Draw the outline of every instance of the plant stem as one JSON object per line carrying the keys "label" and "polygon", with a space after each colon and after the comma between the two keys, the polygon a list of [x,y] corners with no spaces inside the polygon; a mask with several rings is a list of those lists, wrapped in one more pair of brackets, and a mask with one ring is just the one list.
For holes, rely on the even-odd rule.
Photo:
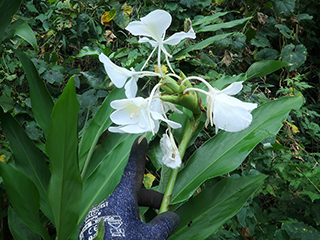
{"label": "plant stem", "polygon": [[[200,122],[201,114],[197,116],[196,116],[191,120],[190,120],[187,128],[180,143],[178,148],[180,155],[180,156],[182,160],[186,150],[186,149],[191,138],[194,132],[197,128]],[[159,214],[163,212],[169,211],[168,210],[168,206],[169,206],[173,190],[175,183],[179,170],[179,168],[175,168],[177,169],[172,169],[164,194],[160,209],[159,210]]]}

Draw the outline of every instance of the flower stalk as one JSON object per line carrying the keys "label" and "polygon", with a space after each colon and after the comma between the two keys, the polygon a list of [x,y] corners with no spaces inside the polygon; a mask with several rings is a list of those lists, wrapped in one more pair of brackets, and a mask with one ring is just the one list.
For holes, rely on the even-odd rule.
{"label": "flower stalk", "polygon": [[[182,139],[180,143],[178,148],[180,155],[181,159],[183,159],[183,157],[190,141],[195,131],[199,125],[201,117],[201,113],[200,115],[194,116],[194,118],[193,119],[189,121],[188,126],[185,131]],[[164,194],[160,209],[159,210],[159,214],[168,211],[168,206],[169,206],[177,176],[179,171],[179,168],[175,168],[177,169],[172,169]]]}

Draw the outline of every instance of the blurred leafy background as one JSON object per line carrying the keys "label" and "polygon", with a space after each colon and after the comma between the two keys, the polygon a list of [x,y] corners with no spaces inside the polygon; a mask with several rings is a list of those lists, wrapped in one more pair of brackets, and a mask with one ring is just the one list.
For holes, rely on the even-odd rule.
{"label": "blurred leafy background", "polygon": [[[266,138],[258,144],[238,169],[218,178],[223,179],[231,175],[247,175],[254,170],[267,175],[264,184],[246,203],[237,215],[228,221],[207,239],[320,239],[320,168],[318,163],[320,155],[320,113],[319,50],[320,2],[315,0],[289,0],[255,1],[249,0],[235,1],[231,0],[199,1],[192,0],[168,1],[127,1],[25,0],[18,4],[11,25],[6,29],[0,28],[0,88],[1,92],[0,103],[3,110],[12,114],[38,148],[44,150],[44,133],[39,126],[31,109],[30,88],[21,61],[12,49],[20,49],[31,59],[54,101],[57,101],[70,77],[73,77],[79,104],[79,130],[88,125],[111,90],[110,81],[97,57],[101,49],[118,65],[128,68],[135,66],[149,55],[149,46],[138,44],[138,39],[129,35],[124,29],[131,19],[137,19],[156,9],[164,9],[174,17],[169,32],[181,31],[189,28],[190,23],[185,19],[191,19],[198,38],[192,44],[186,41],[172,49],[175,60],[173,67],[181,69],[185,74],[199,75],[206,79],[218,79],[224,74],[230,76],[245,73],[253,62],[265,60],[281,60],[293,64],[289,67],[284,68],[264,77],[249,79],[240,99],[250,98],[259,103],[264,103],[282,96],[304,96],[304,105],[298,110],[294,110],[276,137]],[[8,214],[15,214],[8,209],[9,201],[2,182],[0,190],[1,239],[12,239],[8,222]],[[1,128],[0,133],[0,160],[6,163],[12,156],[12,150]],[[198,134],[198,139],[188,148],[187,156],[215,134],[207,130]],[[205,30],[206,22],[199,23],[203,17],[209,17],[218,13],[222,13],[213,21],[226,24],[214,29]],[[140,85],[146,92],[152,88],[152,78],[149,85]],[[154,166],[147,166],[156,177]],[[226,34],[221,40],[213,37]],[[0,6],[2,11],[5,7],[2,0]]]}

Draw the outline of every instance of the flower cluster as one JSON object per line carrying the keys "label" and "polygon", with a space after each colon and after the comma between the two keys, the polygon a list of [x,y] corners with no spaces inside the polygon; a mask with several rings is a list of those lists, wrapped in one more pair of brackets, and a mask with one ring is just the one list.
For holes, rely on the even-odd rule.
{"label": "flower cluster", "polygon": [[[151,132],[154,134],[158,132],[161,120],[168,125],[168,129],[160,141],[160,146],[163,153],[162,163],[171,168],[178,168],[181,164],[181,158],[170,128],[180,128],[181,124],[167,119],[167,113],[169,109],[179,112],[172,103],[163,101],[160,87],[164,88],[166,76],[161,69],[161,56],[163,53],[168,66],[172,73],[166,75],[173,76],[180,80],[180,86],[192,79],[196,79],[202,81],[208,88],[208,92],[191,86],[189,82],[181,94],[179,85],[176,90],[172,90],[175,95],[188,94],[189,91],[197,91],[206,95],[206,108],[207,118],[205,126],[211,125],[215,125],[216,132],[220,129],[225,131],[234,132],[242,130],[249,126],[252,120],[252,116],[250,112],[258,106],[255,104],[243,102],[231,96],[241,91],[242,87],[242,82],[236,82],[222,90],[215,89],[207,82],[203,79],[198,77],[191,77],[183,79],[175,74],[168,59],[172,57],[164,45],[176,45],[186,38],[194,39],[196,36],[192,28],[187,32],[178,32],[165,39],[165,34],[172,21],[171,15],[167,12],[163,10],[155,10],[138,21],[134,21],[128,24],[126,28],[132,35],[139,36],[139,43],[148,43],[154,48],[142,67],[138,72],[132,68],[130,70],[116,65],[105,55],[102,52],[99,57],[100,61],[104,64],[105,69],[112,83],[118,88],[124,87],[127,99],[115,100],[109,105],[116,110],[110,116],[111,120],[118,126],[113,126],[109,127],[109,132],[128,133],[140,133]],[[136,81],[146,76],[159,77],[160,81],[153,89],[148,98],[137,97],[138,86]],[[143,70],[147,65],[153,54],[158,48],[157,62],[158,72],[148,71]],[[195,99],[196,105],[199,100]]]}

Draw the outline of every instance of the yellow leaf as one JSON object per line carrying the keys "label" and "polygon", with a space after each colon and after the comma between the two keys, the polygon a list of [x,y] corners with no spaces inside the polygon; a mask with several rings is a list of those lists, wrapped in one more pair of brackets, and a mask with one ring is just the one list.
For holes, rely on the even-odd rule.
{"label": "yellow leaf", "polygon": [[144,178],[143,183],[146,189],[150,189],[152,186],[154,179],[155,181],[155,176],[149,173],[148,173],[144,175]]}
{"label": "yellow leaf", "polygon": [[5,163],[5,158],[6,156],[4,154],[0,156],[0,161]]}
{"label": "yellow leaf", "polygon": [[[162,72],[165,74],[168,72],[167,67],[164,65],[162,65],[161,68]],[[155,72],[158,73],[159,73],[158,65],[154,65]]]}
{"label": "yellow leaf", "polygon": [[115,17],[117,12],[116,9],[112,9],[112,10],[106,12],[102,15],[101,20],[101,24],[108,26],[111,20]]}
{"label": "yellow leaf", "polygon": [[297,126],[293,124],[288,122],[288,123],[290,126],[293,133],[299,133],[300,132]]}
{"label": "yellow leaf", "polygon": [[122,10],[125,14],[129,16],[132,12],[132,6],[126,4],[126,3],[122,6]]}
{"label": "yellow leaf", "polygon": [[215,0],[216,4],[220,5],[223,1],[224,3],[224,0]]}

